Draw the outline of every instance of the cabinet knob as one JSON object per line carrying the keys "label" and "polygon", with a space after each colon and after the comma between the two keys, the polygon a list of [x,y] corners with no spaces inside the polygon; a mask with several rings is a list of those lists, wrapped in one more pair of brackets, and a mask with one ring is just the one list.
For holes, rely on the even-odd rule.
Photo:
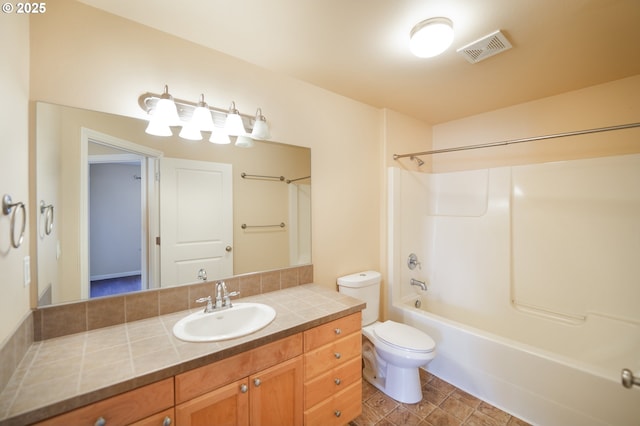
{"label": "cabinet knob", "polygon": [[335,377],[334,382],[336,385],[340,385],[341,384],[341,380],[340,378],[336,378]]}
{"label": "cabinet knob", "polygon": [[106,425],[106,421],[103,417],[99,417],[96,421],[94,425],[97,426],[104,426]]}
{"label": "cabinet knob", "polygon": [[334,355],[336,359],[340,359],[341,358],[341,354],[337,352],[335,353],[334,354]]}
{"label": "cabinet knob", "polygon": [[261,385],[261,380],[257,378],[255,379],[254,380],[254,385],[257,387]]}
{"label": "cabinet knob", "polygon": [[167,416],[168,417],[165,417],[163,421],[162,426],[171,426],[172,422],[171,418]]}
{"label": "cabinet knob", "polygon": [[240,387],[240,392],[242,393],[246,393],[248,391],[248,387],[247,385],[243,383]]}
{"label": "cabinet knob", "polygon": [[337,328],[334,330],[336,335],[340,335],[341,333],[341,329],[339,328]]}
{"label": "cabinet knob", "polygon": [[341,416],[341,412],[340,410],[336,410],[335,409],[334,414],[336,417],[340,417]]}

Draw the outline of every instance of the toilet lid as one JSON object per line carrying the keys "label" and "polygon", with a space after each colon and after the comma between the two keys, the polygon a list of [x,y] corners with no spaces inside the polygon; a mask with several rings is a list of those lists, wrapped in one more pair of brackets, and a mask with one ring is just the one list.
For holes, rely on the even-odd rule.
{"label": "toilet lid", "polygon": [[435,347],[435,343],[431,337],[425,333],[413,327],[392,321],[386,321],[374,327],[374,332],[378,338],[393,346],[415,352],[432,352]]}

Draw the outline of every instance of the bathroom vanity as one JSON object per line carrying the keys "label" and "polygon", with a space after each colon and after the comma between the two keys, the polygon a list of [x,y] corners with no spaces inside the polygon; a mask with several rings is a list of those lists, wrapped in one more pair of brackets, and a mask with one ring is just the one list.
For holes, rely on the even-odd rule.
{"label": "bathroom vanity", "polygon": [[[36,406],[0,419],[0,424],[81,425],[179,425],[240,424],[263,425],[279,424],[312,425],[346,424],[361,413],[361,313],[364,303],[321,286],[311,284],[251,297],[252,301],[273,305],[278,313],[274,322],[252,335],[217,343],[191,343],[183,342],[168,334],[164,337],[177,353],[185,355],[177,362],[170,362],[144,374],[133,374],[102,388],[80,390],[68,398],[62,390],[60,398],[42,406]],[[161,318],[165,331],[188,311]],[[29,368],[36,369],[56,364],[49,359],[38,365],[37,357]],[[132,336],[126,325],[112,327],[111,333],[122,332]],[[29,402],[18,392],[14,405],[28,406]],[[86,353],[78,369],[85,369],[89,359]],[[94,329],[86,334],[102,332]],[[193,357],[194,350],[202,352]],[[56,392],[53,388],[42,392]],[[59,339],[74,339],[70,336]]]}

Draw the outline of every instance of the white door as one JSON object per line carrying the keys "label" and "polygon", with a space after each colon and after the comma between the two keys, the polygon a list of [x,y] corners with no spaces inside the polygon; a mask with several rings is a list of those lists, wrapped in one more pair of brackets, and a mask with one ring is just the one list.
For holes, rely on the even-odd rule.
{"label": "white door", "polygon": [[209,280],[233,276],[233,257],[231,249],[233,240],[232,189],[232,165],[227,164],[179,159],[166,157],[161,159],[160,191],[161,217],[160,222],[161,242],[161,286],[166,287],[197,282],[199,269],[204,269]]}

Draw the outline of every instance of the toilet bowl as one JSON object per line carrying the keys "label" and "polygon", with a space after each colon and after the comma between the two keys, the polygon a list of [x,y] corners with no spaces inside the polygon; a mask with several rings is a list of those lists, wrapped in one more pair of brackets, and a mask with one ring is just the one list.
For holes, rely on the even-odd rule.
{"label": "toilet bowl", "polygon": [[419,367],[427,365],[435,356],[435,343],[432,338],[425,333],[411,326],[390,320],[383,322],[378,321],[380,273],[375,271],[367,271],[338,278],[339,291],[352,297],[365,301],[368,305],[363,311],[362,321],[363,347],[363,378],[387,395],[400,402],[409,403],[418,403],[422,398],[422,392],[419,371]]}

